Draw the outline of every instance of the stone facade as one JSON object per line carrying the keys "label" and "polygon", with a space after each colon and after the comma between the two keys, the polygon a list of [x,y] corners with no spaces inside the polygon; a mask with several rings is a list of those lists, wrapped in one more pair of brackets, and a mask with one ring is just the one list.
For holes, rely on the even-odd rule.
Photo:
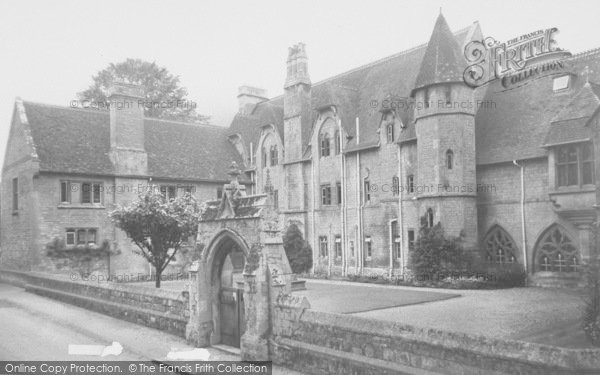
{"label": "stone facade", "polygon": [[[465,247],[483,259],[494,262],[515,262],[525,267],[535,284],[577,284],[579,266],[592,252],[591,225],[596,218],[593,208],[597,201],[599,183],[581,183],[577,186],[558,186],[557,156],[563,144],[583,145],[588,138],[568,138],[552,141],[554,128],[569,106],[578,108],[581,92],[597,90],[590,82],[590,69],[595,80],[600,70],[600,53],[595,50],[570,57],[572,84],[566,92],[552,92],[552,77],[546,77],[519,91],[490,95],[497,89],[471,88],[461,78],[465,63],[454,56],[462,56],[465,43],[483,38],[478,24],[452,35],[441,15],[429,45],[416,48],[313,84],[308,76],[305,46],[300,44],[290,49],[284,95],[256,105],[249,119],[265,124],[260,132],[251,133],[252,123],[235,118],[230,131],[242,142],[264,144],[276,138],[279,154],[286,154],[276,165],[258,165],[261,156],[249,157],[248,172],[256,182],[255,192],[277,191],[279,212],[284,223],[298,223],[313,249],[313,272],[330,275],[370,274],[385,275],[403,274],[407,269],[410,249],[418,235],[422,219],[431,210],[432,223],[441,222],[447,236],[464,235]],[[598,121],[598,110],[583,108],[579,114],[568,113],[569,119],[587,116],[589,132]],[[512,127],[505,123],[506,113],[514,116],[520,127],[497,136],[486,126]],[[549,244],[557,250],[550,257],[541,250],[551,231],[570,245]],[[270,106],[280,106],[283,112],[278,124],[272,121]],[[539,104],[523,108],[522,119],[514,110],[535,97]],[[302,61],[302,69],[296,69],[291,62]],[[512,245],[498,246],[497,238]],[[578,68],[586,71],[587,85]],[[597,149],[593,159],[598,169]],[[503,102],[505,95],[515,102]],[[527,120],[540,118],[543,113],[545,121]]]}

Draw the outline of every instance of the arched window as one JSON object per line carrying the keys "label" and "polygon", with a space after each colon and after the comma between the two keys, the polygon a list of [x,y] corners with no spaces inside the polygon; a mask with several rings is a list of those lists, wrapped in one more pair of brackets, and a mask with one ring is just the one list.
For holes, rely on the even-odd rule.
{"label": "arched window", "polygon": [[449,149],[449,150],[446,151],[446,165],[449,170],[453,169],[454,160],[454,156],[453,151]]}
{"label": "arched window", "polygon": [[327,134],[323,134],[321,138],[320,151],[320,153],[321,157],[325,157],[330,155],[330,142],[329,138]]}
{"label": "arched window", "polygon": [[262,159],[262,167],[264,168],[268,166],[268,164],[267,153],[264,147],[263,146],[261,151]]}
{"label": "arched window", "polygon": [[336,155],[340,153],[341,152],[341,148],[340,135],[339,131],[336,131],[335,134],[335,142],[334,140],[335,146],[335,153]]}
{"label": "arched window", "polygon": [[391,121],[386,125],[386,129],[387,143],[390,144],[394,142],[394,123],[395,122]]}
{"label": "arched window", "polygon": [[562,227],[558,225],[554,225],[546,230],[539,240],[535,250],[535,271],[568,272],[577,272],[579,269],[579,256],[576,244]]}
{"label": "arched window", "polygon": [[396,176],[395,175],[392,179],[392,194],[395,196],[399,195],[400,186],[399,185],[399,178]]}
{"label": "arched window", "polygon": [[278,164],[278,153],[277,146],[275,145],[273,145],[270,150],[270,162],[271,166],[274,166]]}
{"label": "arched window", "polygon": [[486,253],[486,261],[493,263],[515,263],[517,262],[515,254],[517,254],[518,249],[515,243],[509,234],[500,226],[497,225],[490,229],[490,230],[486,236],[484,242]]}
{"label": "arched window", "polygon": [[427,226],[431,228],[432,227],[434,226],[434,214],[432,208],[429,208],[428,207],[426,216],[427,220]]}

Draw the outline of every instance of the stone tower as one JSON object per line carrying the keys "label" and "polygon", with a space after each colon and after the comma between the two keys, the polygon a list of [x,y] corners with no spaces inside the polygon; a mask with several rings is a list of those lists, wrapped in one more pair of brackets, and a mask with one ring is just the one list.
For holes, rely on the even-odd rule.
{"label": "stone tower", "polygon": [[477,243],[477,208],[476,204],[477,186],[476,180],[474,98],[473,89],[464,83],[463,75],[466,65],[461,48],[452,33],[444,17],[440,13],[429,42],[411,95],[415,100],[415,125],[417,136],[418,173],[416,182],[421,215],[430,216],[433,223],[441,222],[447,236],[458,236],[463,230],[466,237],[466,247],[474,247]]}
{"label": "stone tower", "polygon": [[301,163],[293,163],[302,160],[305,145],[310,137],[311,125],[311,83],[308,71],[307,56],[304,43],[300,43],[290,48],[287,60],[287,73],[284,88],[284,146],[285,152],[284,159],[286,163],[292,163],[285,166],[286,192],[287,210],[307,209],[302,198],[306,194]]}

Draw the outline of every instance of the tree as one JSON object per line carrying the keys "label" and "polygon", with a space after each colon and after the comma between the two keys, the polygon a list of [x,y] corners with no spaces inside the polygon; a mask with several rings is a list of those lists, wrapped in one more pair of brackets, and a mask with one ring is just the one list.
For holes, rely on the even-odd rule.
{"label": "tree", "polygon": [[140,59],[128,59],[123,62],[116,64],[112,63],[92,77],[93,82],[87,90],[78,93],[79,101],[88,101],[92,103],[108,103],[108,91],[114,81],[121,81],[141,85],[145,90],[144,109],[144,115],[147,117],[206,124],[210,117],[196,113],[196,104],[187,99],[187,89],[180,86],[179,77],[172,75],[165,67],[160,67],[154,62],[147,62]]}
{"label": "tree", "polygon": [[296,224],[291,224],[286,231],[283,238],[283,245],[289,262],[293,272],[296,273],[301,273],[309,271],[312,265],[312,250],[307,241],[305,241],[300,230]]}
{"label": "tree", "polygon": [[187,193],[174,199],[167,200],[157,189],[152,188],[141,194],[138,200],[127,206],[119,206],[109,215],[117,227],[124,231],[131,240],[138,247],[134,251],[142,256],[152,264],[156,272],[156,287],[159,288],[162,272],[188,239],[196,234],[199,222],[203,209],[192,195]]}

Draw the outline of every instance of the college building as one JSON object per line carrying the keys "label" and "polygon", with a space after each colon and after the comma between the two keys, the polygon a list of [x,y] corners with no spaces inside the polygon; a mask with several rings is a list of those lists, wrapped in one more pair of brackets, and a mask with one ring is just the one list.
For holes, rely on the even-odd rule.
{"label": "college building", "polygon": [[[48,243],[61,238],[67,248],[106,242],[120,251],[104,264],[112,271],[148,272],[148,263],[133,253],[127,237],[112,225],[107,215],[114,205],[130,203],[138,191],[132,187],[157,185],[167,198],[188,190],[202,200],[219,200],[232,160],[240,166],[247,194],[271,194],[284,231],[290,224],[298,225],[313,249],[313,271],[337,275],[359,274],[398,275],[409,269],[408,259],[422,225],[441,223],[447,237],[463,235],[464,245],[489,262],[520,264],[535,284],[576,284],[581,264],[593,250],[593,228],[599,205],[600,48],[572,55],[565,51],[529,62],[536,72],[507,80],[497,79],[475,88],[465,82],[465,46],[485,38],[478,23],[452,33],[441,13],[427,43],[312,84],[305,45],[301,43],[289,48],[284,94],[270,99],[264,89],[240,86],[238,112],[229,127],[189,124],[145,118],[141,107],[93,111],[16,101],[2,175],[0,267],[52,271],[64,266],[46,255]],[[111,93],[113,101],[137,100],[143,95],[139,87],[116,83]],[[559,57],[559,69],[548,70]]]}

